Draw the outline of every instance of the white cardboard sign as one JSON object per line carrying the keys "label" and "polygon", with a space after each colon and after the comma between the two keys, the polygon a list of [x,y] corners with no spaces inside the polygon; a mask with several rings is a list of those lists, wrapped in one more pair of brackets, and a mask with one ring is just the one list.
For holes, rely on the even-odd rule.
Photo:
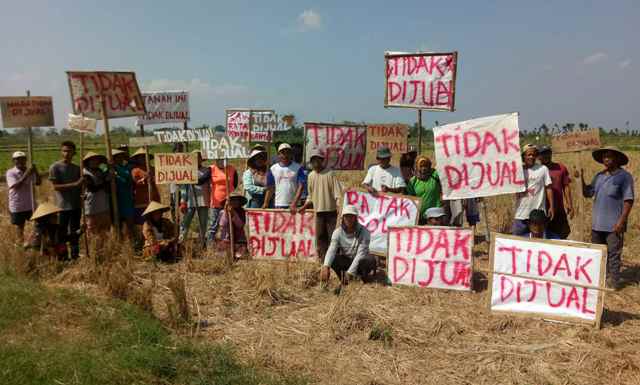
{"label": "white cardboard sign", "polygon": [[186,91],[162,91],[160,92],[148,92],[142,94],[146,109],[146,114],[138,118],[136,125],[145,125],[179,122],[184,122],[190,120],[189,111],[189,93]]}
{"label": "white cardboard sign", "polygon": [[248,242],[251,255],[253,259],[268,260],[289,260],[313,262],[317,261],[315,237],[315,218],[313,212],[307,211],[303,214],[299,213],[291,214],[288,210],[260,209],[246,209],[249,238]]}

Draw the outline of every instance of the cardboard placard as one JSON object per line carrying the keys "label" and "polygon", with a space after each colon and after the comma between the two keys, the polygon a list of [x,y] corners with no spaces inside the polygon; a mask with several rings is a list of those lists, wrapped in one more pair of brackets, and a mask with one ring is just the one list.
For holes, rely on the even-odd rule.
{"label": "cardboard placard", "polygon": [[[216,135],[215,129],[207,128],[202,128],[198,129],[157,130],[153,131],[153,134],[159,143],[172,143],[195,142],[206,140]],[[222,134],[218,133],[216,134],[220,135]]]}
{"label": "cardboard placard", "polygon": [[370,248],[370,253],[385,256],[387,256],[388,238],[389,228],[396,226],[413,226],[417,224],[419,213],[420,200],[415,197],[396,194],[379,193],[376,197],[367,192],[354,189],[350,189],[344,192],[343,207],[347,205],[355,205],[359,212],[358,219],[359,223],[368,229],[371,235]]}
{"label": "cardboard placard", "polygon": [[385,107],[405,107],[441,111],[455,111],[455,88],[457,65],[457,51],[449,53],[385,53],[385,60]]}
{"label": "cardboard placard", "polygon": [[68,114],[68,127],[69,129],[84,133],[95,134],[96,132],[97,120],[95,119],[87,118],[80,115]]}
{"label": "cardboard placard", "polygon": [[271,142],[272,138],[272,134],[268,130],[268,125],[265,125],[263,121],[255,130],[253,126],[250,127],[250,123],[254,114],[259,114],[261,120],[264,113],[273,113],[273,111],[267,110],[256,110],[256,111],[245,109],[232,110],[228,109],[226,112],[226,131],[227,135],[233,138],[241,138],[248,141],[250,128],[251,129],[251,142]]}
{"label": "cardboard placard", "polygon": [[402,154],[407,152],[407,145],[409,134],[409,127],[405,124],[367,124],[367,136],[366,165],[370,165],[376,163],[376,152],[379,147],[385,146],[389,147],[392,153],[392,159],[391,161],[393,165],[398,165]]}
{"label": "cardboard placard", "polygon": [[207,139],[202,140],[202,145],[203,157],[206,159],[245,159],[249,157],[250,153],[249,143],[241,137],[230,137],[219,133]]}
{"label": "cardboard placard", "polygon": [[155,136],[146,136],[142,137],[130,137],[129,140],[129,146],[132,147],[137,147],[152,146],[160,144],[160,143]]}
{"label": "cardboard placard", "polygon": [[576,131],[560,135],[552,136],[551,141],[552,149],[554,153],[559,153],[576,152],[601,148],[600,134],[599,129],[591,129],[584,131]]}
{"label": "cardboard placard", "polygon": [[433,129],[434,134],[436,166],[442,187],[443,197],[448,200],[480,197],[521,192],[525,190],[525,184],[519,140],[518,113],[512,113],[475,119],[439,126]]}
{"label": "cardboard placard", "polygon": [[107,118],[118,118],[144,115],[146,112],[144,102],[134,72],[106,72],[68,71],[67,73],[73,111],[77,115],[82,115],[96,119],[102,119],[101,98],[104,98]]}
{"label": "cardboard placard", "polygon": [[166,123],[179,122],[185,122],[190,120],[189,109],[189,93],[186,91],[161,91],[159,92],[146,92],[142,94],[146,110],[146,114],[138,118],[136,125],[145,125]]}
{"label": "cardboard placard", "polygon": [[303,214],[299,213],[293,214],[288,210],[272,209],[246,209],[247,224],[249,237],[248,242],[251,258],[259,260],[302,261],[313,262],[317,261],[317,255],[315,239],[315,216],[313,212],[307,211]]}
{"label": "cardboard placard", "polygon": [[53,111],[52,98],[47,96],[21,96],[19,97],[0,97],[0,111],[4,128],[35,127],[50,127],[54,126],[54,116]]}
{"label": "cardboard placard", "polygon": [[196,184],[198,181],[198,159],[196,153],[158,153],[153,155],[155,156],[155,182],[158,184]]}
{"label": "cardboard placard", "polygon": [[503,312],[536,315],[546,318],[589,323],[599,327],[603,306],[603,299],[605,282],[607,246],[565,241],[554,241],[528,238],[499,234],[494,234],[491,245],[490,258],[491,275],[489,287],[491,291],[490,309],[495,312]]}
{"label": "cardboard placard", "polygon": [[367,130],[366,126],[358,125],[347,125],[327,123],[315,123],[305,122],[305,132],[306,148],[305,160],[310,160],[312,154],[317,151],[321,152],[325,159],[325,167],[335,170],[363,170],[366,153],[366,146]]}
{"label": "cardboard placard", "polygon": [[410,227],[390,227],[388,237],[387,277],[392,284],[405,285],[421,287],[469,291],[471,290],[471,285],[473,257],[473,231],[469,229],[431,226],[414,226]]}

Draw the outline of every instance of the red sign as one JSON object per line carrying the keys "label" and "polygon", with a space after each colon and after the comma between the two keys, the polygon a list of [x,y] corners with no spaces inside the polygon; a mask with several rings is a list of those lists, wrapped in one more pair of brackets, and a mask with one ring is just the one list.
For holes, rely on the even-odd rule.
{"label": "red sign", "polygon": [[364,163],[366,155],[366,146],[367,130],[366,126],[332,124],[318,123],[305,123],[306,141],[306,154],[305,159],[309,160],[312,154],[317,151],[321,152],[325,159],[325,167],[335,170],[360,170],[364,169]]}

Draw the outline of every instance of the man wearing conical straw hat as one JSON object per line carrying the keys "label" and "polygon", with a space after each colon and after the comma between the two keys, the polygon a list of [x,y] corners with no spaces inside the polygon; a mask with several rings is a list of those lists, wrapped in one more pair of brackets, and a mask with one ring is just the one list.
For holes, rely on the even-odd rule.
{"label": "man wearing conical straw hat", "polygon": [[108,163],[106,157],[90,151],[83,157],[83,176],[85,180],[85,186],[84,205],[87,227],[87,231],[93,235],[101,235],[108,231],[110,224],[110,203],[108,193],[110,186],[110,178],[109,174],[101,169],[99,165]]}
{"label": "man wearing conical straw hat", "polygon": [[584,179],[584,170],[581,169],[581,178],[584,198],[594,197],[592,212],[592,228],[591,239],[592,243],[607,245],[607,285],[615,289],[620,289],[620,270],[624,236],[627,226],[627,222],[634,200],[634,181],[632,175],[620,167],[628,164],[629,160],[626,154],[613,147],[605,147],[592,152],[593,159],[604,166],[604,170],[597,173],[592,180],[591,184],[587,185]]}
{"label": "man wearing conical straw hat", "polygon": [[42,248],[44,256],[55,257],[60,260],[67,260],[69,257],[69,251],[67,247],[67,242],[78,242],[81,234],[81,229],[73,233],[67,233],[67,229],[60,225],[58,215],[64,211],[57,206],[48,202],[44,202],[39,205],[30,219],[35,222],[33,233],[25,245],[25,249],[38,250]]}
{"label": "man wearing conical straw hat", "polygon": [[142,231],[144,239],[143,255],[146,257],[151,257],[164,262],[175,262],[180,259],[180,251],[174,223],[170,220],[163,217],[164,213],[170,210],[171,207],[152,200],[143,213],[144,222]]}

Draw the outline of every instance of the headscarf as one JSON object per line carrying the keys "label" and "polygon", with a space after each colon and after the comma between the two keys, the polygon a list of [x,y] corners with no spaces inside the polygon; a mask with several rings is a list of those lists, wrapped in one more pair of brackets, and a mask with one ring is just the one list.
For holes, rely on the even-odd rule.
{"label": "headscarf", "polygon": [[[427,162],[429,166],[433,165],[432,164],[431,160],[427,157],[423,155],[421,155],[416,158],[415,164],[415,168],[416,176],[420,179],[425,179],[429,177],[429,175],[420,175],[420,167],[423,163]],[[430,166],[430,171],[431,171],[431,167]]]}

